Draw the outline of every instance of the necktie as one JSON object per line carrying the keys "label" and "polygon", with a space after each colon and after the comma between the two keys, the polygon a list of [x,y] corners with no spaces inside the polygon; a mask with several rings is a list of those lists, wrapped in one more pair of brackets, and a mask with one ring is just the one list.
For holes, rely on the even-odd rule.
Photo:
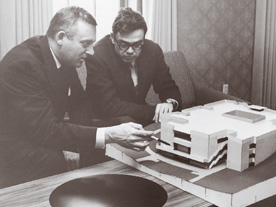
{"label": "necktie", "polygon": [[138,82],[137,72],[135,66],[135,62],[134,62],[130,64],[131,77],[133,81],[135,88],[137,86]]}

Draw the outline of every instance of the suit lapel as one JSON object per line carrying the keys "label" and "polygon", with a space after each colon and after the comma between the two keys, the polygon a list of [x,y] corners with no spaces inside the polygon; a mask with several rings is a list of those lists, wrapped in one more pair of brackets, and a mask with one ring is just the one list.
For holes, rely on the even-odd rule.
{"label": "suit lapel", "polygon": [[143,51],[140,56],[137,58],[136,63],[137,73],[138,79],[138,83],[137,88],[138,86],[138,91],[140,91],[142,87],[143,88],[145,84],[145,80],[148,80],[149,72],[149,70],[147,68],[147,63],[146,58],[141,57],[143,56]]}
{"label": "suit lapel", "polygon": [[46,75],[47,78],[50,83],[54,93],[56,93],[57,90],[55,90],[59,87],[60,83],[59,81],[60,79],[60,72],[57,68],[53,57],[50,50],[48,43],[47,37],[45,36],[42,40],[40,45],[42,52],[44,64],[45,67],[43,71]]}
{"label": "suit lapel", "polygon": [[122,77],[121,79],[126,82],[129,86],[130,87],[134,87],[134,85],[131,77],[130,64],[128,63],[123,62],[123,60],[122,59],[117,57],[117,58],[115,59],[119,61],[116,61],[116,68],[118,72],[118,74]]}
{"label": "suit lapel", "polygon": [[47,78],[49,83],[50,83],[50,90],[52,93],[52,100],[54,104],[54,105],[57,109],[57,111],[62,111],[67,107],[64,107],[64,103],[66,103],[66,100],[68,95],[69,81],[67,78],[67,69],[69,70],[69,68],[66,68],[65,69],[63,65],[62,68],[58,69],[57,68],[51,52],[49,47],[47,38],[45,37],[44,37],[41,42],[40,46],[41,48],[45,67],[43,71]]}

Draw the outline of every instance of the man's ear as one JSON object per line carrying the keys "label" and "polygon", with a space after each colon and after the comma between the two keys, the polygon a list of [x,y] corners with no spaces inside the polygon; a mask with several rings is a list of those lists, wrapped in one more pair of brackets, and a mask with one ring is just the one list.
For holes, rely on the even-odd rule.
{"label": "man's ear", "polygon": [[110,38],[113,44],[115,44],[114,35],[113,33],[110,33]]}
{"label": "man's ear", "polygon": [[63,45],[63,40],[65,36],[66,35],[64,31],[60,31],[56,34],[55,39],[56,37],[56,41],[60,46]]}

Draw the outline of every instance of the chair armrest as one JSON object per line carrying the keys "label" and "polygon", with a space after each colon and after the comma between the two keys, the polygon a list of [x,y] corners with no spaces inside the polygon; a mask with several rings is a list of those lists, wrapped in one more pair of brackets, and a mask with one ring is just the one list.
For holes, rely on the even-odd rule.
{"label": "chair armrest", "polygon": [[196,99],[196,105],[202,105],[213,102],[226,99],[230,100],[234,100],[240,102],[248,102],[234,96],[227,94],[225,94],[219,91],[205,87],[197,87],[195,91]]}

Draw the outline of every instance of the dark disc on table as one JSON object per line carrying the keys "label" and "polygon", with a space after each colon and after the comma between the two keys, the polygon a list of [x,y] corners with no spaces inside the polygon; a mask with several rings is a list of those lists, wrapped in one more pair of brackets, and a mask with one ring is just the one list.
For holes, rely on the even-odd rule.
{"label": "dark disc on table", "polygon": [[127,175],[111,174],[103,174],[101,175],[96,175],[72,180],[61,185],[54,190],[51,194],[49,200],[52,207],[154,207],[163,206],[167,200],[167,194],[163,187],[152,181],[139,177]]}

